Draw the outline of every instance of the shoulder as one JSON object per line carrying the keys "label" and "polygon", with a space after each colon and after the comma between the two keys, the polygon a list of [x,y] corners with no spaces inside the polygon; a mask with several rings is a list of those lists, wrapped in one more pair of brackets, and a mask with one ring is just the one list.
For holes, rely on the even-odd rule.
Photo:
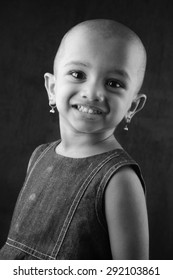
{"label": "shoulder", "polygon": [[148,246],[148,225],[146,205],[145,197],[143,189],[141,182],[139,178],[132,168],[125,166],[120,169],[110,180],[105,191],[105,212],[108,228],[110,239],[111,246],[113,257],[118,256],[119,260],[124,258],[129,259],[133,258],[140,259],[147,258]]}
{"label": "shoulder", "polygon": [[[115,209],[121,211],[121,209],[126,209],[134,207],[140,207],[142,202],[145,206],[145,197],[143,189],[140,181],[139,178],[132,168],[124,166],[110,179],[105,192],[105,201],[106,209],[107,213],[111,215],[112,214],[111,210],[115,211]],[[123,205],[123,208],[120,209],[118,208]]]}
{"label": "shoulder", "polygon": [[144,197],[144,192],[143,187],[141,183],[141,180],[137,174],[134,170],[134,169],[127,165],[120,168],[112,177],[108,183],[106,190],[107,195],[111,194],[115,194],[120,196],[129,195],[139,195],[143,197]]}
{"label": "shoulder", "polygon": [[[133,180],[138,179],[138,183],[140,181],[141,184],[144,191],[145,192],[146,191],[145,182],[141,172],[141,170],[137,162],[123,149],[119,149],[112,153],[113,156],[110,162],[110,168],[108,174],[109,174],[108,179],[109,183],[110,182],[113,180],[119,180],[126,179],[127,181],[130,180],[130,181]],[[107,183],[106,181],[105,187],[107,187]],[[113,179],[110,181],[110,179],[111,178]]]}

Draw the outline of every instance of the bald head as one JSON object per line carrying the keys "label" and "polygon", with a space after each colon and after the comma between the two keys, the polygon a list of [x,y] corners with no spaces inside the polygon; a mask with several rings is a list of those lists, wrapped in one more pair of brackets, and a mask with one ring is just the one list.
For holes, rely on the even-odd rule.
{"label": "bald head", "polygon": [[91,31],[92,32],[96,32],[105,38],[105,39],[110,38],[116,36],[118,36],[122,38],[131,39],[135,39],[141,43],[142,45],[142,43],[138,36],[130,29],[124,25],[120,23],[113,20],[103,19],[96,19],[94,20],[90,20],[82,22],[71,28],[65,35],[63,39],[64,39],[72,32],[80,29],[81,28],[87,29]]}
{"label": "bald head", "polygon": [[122,24],[117,22],[113,20],[103,19],[96,19],[94,20],[90,20],[82,22],[71,28],[63,37],[56,55],[55,57],[54,64],[54,73],[56,73],[56,69],[58,64],[66,50],[66,46],[76,33],[80,32],[90,34],[95,34],[100,37],[104,39],[104,41],[106,41],[110,39],[119,39],[124,40],[125,44],[130,44],[135,46],[135,51],[137,51],[140,55],[140,65],[138,70],[139,80],[139,85],[137,90],[139,91],[140,88],[142,84],[145,72],[146,64],[146,52],[143,44],[139,37],[130,29]]}

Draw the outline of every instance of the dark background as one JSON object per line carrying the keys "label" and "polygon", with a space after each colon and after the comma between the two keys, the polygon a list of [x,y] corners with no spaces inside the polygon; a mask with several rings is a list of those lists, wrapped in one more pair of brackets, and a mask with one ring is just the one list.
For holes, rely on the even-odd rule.
{"label": "dark background", "polygon": [[79,0],[65,1],[45,1],[41,0],[29,1],[5,1],[1,3],[0,12],[0,131],[1,135],[0,140],[0,246],[4,243],[6,239],[12,214],[17,196],[22,186],[29,158],[32,152],[37,145],[59,138],[58,123],[58,116],[51,116],[49,112],[48,101],[44,85],[43,74],[48,71],[52,72],[53,59],[61,38],[68,29],[83,20],[95,18],[108,18],[117,20],[129,26],[140,36],[147,50],[148,56],[148,65],[143,88],[143,92],[147,94],[148,98],[145,109],[136,116],[130,125],[129,132],[125,134],[121,126],[118,131],[119,138],[124,147],[140,163],[147,186],[147,198],[150,232],[150,259],[173,259],[173,140],[173,6],[172,1],[126,0],[101,0],[83,1]]}

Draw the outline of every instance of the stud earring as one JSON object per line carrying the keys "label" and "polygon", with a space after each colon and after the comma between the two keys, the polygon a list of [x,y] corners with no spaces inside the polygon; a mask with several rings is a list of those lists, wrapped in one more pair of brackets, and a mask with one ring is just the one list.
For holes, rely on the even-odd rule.
{"label": "stud earring", "polygon": [[55,111],[56,105],[53,105],[49,104],[49,105],[51,108],[49,112],[51,113],[55,113]]}
{"label": "stud earring", "polygon": [[132,118],[128,117],[126,119],[126,124],[124,128],[125,131],[128,131],[128,126],[131,120],[131,119]]}

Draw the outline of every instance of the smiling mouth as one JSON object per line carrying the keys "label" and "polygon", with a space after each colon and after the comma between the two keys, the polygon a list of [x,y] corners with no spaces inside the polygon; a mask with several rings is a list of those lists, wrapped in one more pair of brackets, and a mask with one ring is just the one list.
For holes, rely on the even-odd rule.
{"label": "smiling mouth", "polygon": [[93,107],[85,105],[72,105],[72,107],[76,109],[80,112],[90,114],[96,114],[94,115],[98,114],[96,115],[100,114],[99,115],[103,113],[102,111],[97,108],[93,108]]}

